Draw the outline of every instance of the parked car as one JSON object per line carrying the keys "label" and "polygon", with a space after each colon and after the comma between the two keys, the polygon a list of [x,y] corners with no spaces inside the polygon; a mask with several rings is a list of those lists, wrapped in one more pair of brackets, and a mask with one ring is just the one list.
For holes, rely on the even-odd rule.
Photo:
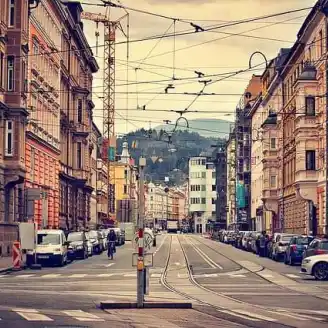
{"label": "parked car", "polygon": [[305,236],[299,235],[301,236],[296,236],[292,237],[288,245],[287,246],[284,257],[284,263],[287,264],[292,265],[295,263],[301,263],[303,258],[303,253],[311,242],[312,242],[313,238],[313,237],[309,236]]}
{"label": "parked car", "polygon": [[124,230],[123,230],[119,228],[113,228],[114,232],[115,231],[117,238],[116,242],[116,246],[119,246],[125,244],[125,235]]}
{"label": "parked car", "polygon": [[303,258],[308,258],[306,257],[317,255],[328,254],[328,239],[321,239],[317,238],[313,240],[303,254]]}
{"label": "parked car", "polygon": [[100,236],[97,230],[92,230],[88,232],[89,237],[92,244],[92,248],[93,254],[100,254],[102,252],[102,248],[100,240]]}
{"label": "parked car", "polygon": [[271,255],[273,260],[278,261],[285,256],[285,252],[289,243],[291,239],[291,238],[295,236],[295,234],[277,233],[275,233],[273,237],[272,252],[272,254]]}
{"label": "parked car", "polygon": [[108,246],[107,237],[108,233],[107,235],[107,230],[103,229],[98,231],[102,234],[103,240],[102,238],[103,246],[103,250],[107,250]]}
{"label": "parked car", "polygon": [[307,257],[302,261],[301,268],[301,273],[308,275],[314,276],[316,280],[328,280],[328,254],[322,254],[320,255],[316,255]]}
{"label": "parked car", "polygon": [[71,259],[81,258],[84,259],[88,257],[88,250],[87,239],[84,231],[81,232],[72,232],[68,234],[67,240],[69,244],[68,249],[68,258]]}
{"label": "parked car", "polygon": [[[38,230],[36,238],[37,243],[36,248],[36,262],[40,264],[45,263],[56,264],[62,266],[66,265],[67,261],[67,250],[68,244],[66,240],[66,236],[62,230],[53,230]],[[26,261],[28,266],[35,263],[35,254],[34,250],[27,250],[27,257]]]}

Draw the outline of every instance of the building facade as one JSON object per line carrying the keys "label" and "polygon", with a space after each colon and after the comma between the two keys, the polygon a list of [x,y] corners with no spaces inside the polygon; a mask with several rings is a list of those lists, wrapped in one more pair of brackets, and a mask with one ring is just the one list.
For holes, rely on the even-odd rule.
{"label": "building facade", "polygon": [[[90,202],[92,190],[91,171],[91,161],[92,145],[90,141],[92,114],[94,106],[92,99],[92,74],[98,71],[98,66],[84,34],[81,19],[82,8],[79,2],[61,1],[62,13],[64,22],[61,37],[61,46],[62,54],[60,84],[61,95],[60,100],[60,135],[61,147],[60,170],[60,219],[59,226],[67,231],[76,230],[87,226],[91,218],[90,214]],[[75,50],[80,48],[84,49],[83,53]]]}
{"label": "building facade", "polygon": [[26,152],[25,160],[27,175],[25,183],[25,188],[41,189],[43,198],[35,201],[33,218],[40,228],[59,228],[59,189],[60,147],[59,127],[60,123],[60,85],[61,37],[61,26],[63,19],[60,12],[62,6],[56,1],[49,1],[45,0],[40,2],[37,8],[30,14],[29,29],[29,47],[31,51],[28,63],[28,78],[29,82],[28,86],[29,94],[28,100],[29,106],[29,123],[27,127],[25,148]]}
{"label": "building facade", "polygon": [[261,76],[257,75],[253,75],[240,100],[236,110],[235,132],[236,132],[236,181],[237,213],[237,224],[240,230],[255,229],[255,222],[251,217],[251,139],[252,135],[251,126],[251,120],[249,114],[250,109],[252,105],[257,98],[261,91]]}
{"label": "building facade", "polygon": [[14,1],[1,1],[0,4],[0,256],[6,256],[11,254],[12,246],[12,242],[18,239],[18,222],[24,220],[24,181],[26,177],[25,160],[25,128],[27,123],[28,109],[28,95],[27,78],[28,74],[29,28],[29,9],[31,13],[36,6],[36,2],[23,0]]}
{"label": "building facade", "polygon": [[213,153],[213,162],[215,166],[216,178],[215,185],[216,199],[215,204],[216,210],[216,222],[220,228],[225,229],[227,228],[227,154],[225,145],[224,141],[220,141]]}
{"label": "building facade", "polygon": [[226,145],[227,161],[227,192],[226,196],[227,206],[227,228],[230,229],[230,227],[235,226],[237,221],[236,220],[236,165],[235,160],[236,158],[235,153],[235,149],[236,143],[234,130],[229,134],[229,138]]}
{"label": "building facade", "polygon": [[216,176],[214,162],[209,161],[207,157],[203,157],[193,157],[189,159],[189,211],[194,223],[194,231],[197,233],[204,233],[206,230],[206,225],[209,220],[215,220],[216,216],[216,205],[215,207],[216,199]]}

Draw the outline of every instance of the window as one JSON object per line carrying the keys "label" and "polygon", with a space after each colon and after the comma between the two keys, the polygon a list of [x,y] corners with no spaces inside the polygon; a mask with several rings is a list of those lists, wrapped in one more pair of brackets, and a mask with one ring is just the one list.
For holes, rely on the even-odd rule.
{"label": "window", "polygon": [[212,185],[212,191],[216,191],[216,185]]}
{"label": "window", "polygon": [[13,145],[13,132],[14,134],[13,125],[13,121],[8,121],[10,120],[6,121],[5,141],[5,155],[8,156],[13,156],[13,150],[14,152]]}
{"label": "window", "polygon": [[270,176],[270,187],[272,188],[276,188],[276,181],[277,179],[275,175],[271,175],[273,176]]}
{"label": "window", "polygon": [[0,88],[2,88],[4,84],[3,82],[4,78],[4,55],[1,51],[0,53]]}
{"label": "window", "polygon": [[322,56],[324,51],[323,46],[323,33],[322,29],[319,33],[319,57],[321,57]]}
{"label": "window", "polygon": [[31,182],[34,182],[34,178],[35,166],[35,148],[31,148],[31,167],[30,176]]}
{"label": "window", "polygon": [[307,116],[315,116],[315,97],[311,96],[307,96],[305,99],[305,111]]}
{"label": "window", "polygon": [[13,91],[14,89],[14,56],[8,56],[7,59],[7,91]]}
{"label": "window", "polygon": [[270,148],[272,149],[276,149],[276,138],[270,138]]}
{"label": "window", "polygon": [[212,204],[216,204],[216,199],[214,198],[212,198]]}
{"label": "window", "polygon": [[21,89],[23,93],[27,92],[27,87],[26,72],[26,63],[23,59],[22,64],[22,81],[23,85]]}
{"label": "window", "polygon": [[9,27],[13,27],[15,24],[15,0],[9,0],[9,10],[8,25]]}
{"label": "window", "polygon": [[214,171],[212,171],[212,178],[216,178],[216,172]]}
{"label": "window", "polygon": [[206,204],[206,198],[201,198],[201,204]]}
{"label": "window", "polygon": [[201,177],[202,178],[206,178],[206,172],[202,172]]}
{"label": "window", "polygon": [[77,111],[78,111],[77,113],[78,123],[82,123],[82,99],[78,99],[78,104],[77,108],[78,106]]}
{"label": "window", "polygon": [[128,179],[128,170],[125,169],[124,172],[124,179]]}
{"label": "window", "polygon": [[77,168],[80,169],[82,168],[82,146],[81,142],[78,142],[77,145]]}
{"label": "window", "polygon": [[206,191],[206,185],[201,185],[201,191]]}
{"label": "window", "polygon": [[123,193],[126,194],[127,194],[127,189],[128,191],[127,185],[124,185],[124,189]]}
{"label": "window", "polygon": [[316,157],[315,150],[307,150],[306,153],[306,170],[314,170],[316,169],[316,165],[315,160],[316,160],[315,155]]}

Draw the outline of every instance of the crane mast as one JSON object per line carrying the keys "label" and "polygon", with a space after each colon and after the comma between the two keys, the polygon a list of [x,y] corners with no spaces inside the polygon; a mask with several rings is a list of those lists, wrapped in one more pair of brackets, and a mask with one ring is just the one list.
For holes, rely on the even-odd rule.
{"label": "crane mast", "polygon": [[[113,165],[116,159],[115,117],[115,51],[116,29],[119,27],[124,34],[123,29],[120,22],[126,15],[115,21],[111,21],[108,15],[92,13],[83,11],[81,14],[81,18],[95,22],[98,28],[99,23],[103,24],[104,28],[104,60],[103,75],[104,79],[103,86],[103,133],[102,156],[103,160],[107,162],[107,175],[108,179],[107,183],[108,187],[108,218],[115,222],[115,168]],[[95,34],[98,43],[99,32],[97,31]]]}

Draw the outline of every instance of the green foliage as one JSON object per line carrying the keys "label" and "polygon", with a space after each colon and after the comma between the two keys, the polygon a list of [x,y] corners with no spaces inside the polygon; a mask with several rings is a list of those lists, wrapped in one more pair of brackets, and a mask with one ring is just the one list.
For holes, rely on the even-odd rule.
{"label": "green foliage", "polygon": [[[200,136],[198,133],[185,131],[176,131],[171,138],[172,143],[168,144],[168,135],[162,131],[140,129],[134,132],[129,133],[123,138],[117,140],[118,152],[120,154],[122,150],[122,143],[127,140],[130,154],[137,165],[140,155],[146,157],[147,161],[147,165],[145,169],[146,179],[154,182],[163,183],[166,176],[170,176],[170,185],[183,183],[188,175],[188,161],[189,157],[198,156],[203,151],[210,149],[211,145],[217,144],[217,140]],[[132,149],[132,143],[137,141],[137,147]],[[176,152],[170,152],[170,148],[175,148]],[[152,157],[157,158],[156,162],[152,160]]]}

